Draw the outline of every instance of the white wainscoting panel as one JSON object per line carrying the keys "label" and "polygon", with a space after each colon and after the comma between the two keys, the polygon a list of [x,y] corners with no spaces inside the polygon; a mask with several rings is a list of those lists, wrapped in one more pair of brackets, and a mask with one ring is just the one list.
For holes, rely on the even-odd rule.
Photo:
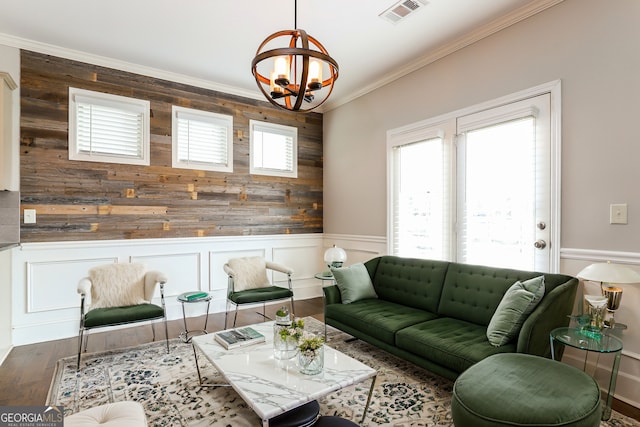
{"label": "white wainscoting panel", "polygon": [[[163,271],[168,277],[165,291],[168,319],[182,319],[182,306],[175,298],[182,292],[200,290],[209,292],[213,295],[210,313],[225,311],[227,279],[223,269],[224,263],[230,258],[240,256],[264,256],[268,261],[278,257],[277,262],[295,261],[293,268],[301,272],[314,271],[318,266],[317,254],[322,253],[323,239],[321,234],[303,235],[247,236],[200,238],[36,243],[26,243],[13,250],[11,260],[12,306],[12,336],[13,346],[77,336],[78,331],[80,299],[76,291],[79,280],[87,275],[91,267],[107,263],[143,262],[149,269]],[[321,295],[321,284],[302,276],[298,279],[294,274],[293,286],[296,299]],[[187,316],[198,316],[202,314],[202,308],[190,303],[187,308]],[[154,301],[159,303],[159,290]],[[309,286],[317,288],[308,290]]]}
{"label": "white wainscoting panel", "polygon": [[[27,274],[27,312],[32,313],[68,309],[78,307],[80,298],[76,288],[80,279],[87,276],[89,269],[98,265],[113,263],[117,262],[117,258],[109,258],[91,259],[72,261],[67,260],[26,262]],[[69,277],[76,277],[76,280],[70,280]]]}
{"label": "white wainscoting panel", "polygon": [[[202,254],[198,252],[175,253],[159,255],[135,255],[130,257],[130,262],[137,262],[145,264],[148,270],[153,270],[160,271],[167,276],[167,282],[164,288],[166,306],[168,318],[173,319],[182,315],[181,307],[177,302],[176,297],[184,292],[193,291],[207,291],[207,287],[202,282],[202,277],[207,277],[202,275],[202,270],[201,262]],[[160,290],[158,286],[154,295],[153,303],[160,304]]]}
{"label": "white wainscoting panel", "polygon": [[[109,262],[141,261],[168,274],[167,302],[170,319],[182,318],[181,307],[174,296],[187,290],[205,290],[213,294],[211,313],[224,311],[227,282],[222,266],[231,257],[261,255],[268,260],[290,266],[294,269],[293,284],[296,300],[322,295],[322,281],[314,278],[314,274],[327,269],[323,262],[324,251],[334,245],[341,247],[347,252],[347,265],[368,260],[387,253],[386,237],[324,234],[306,235],[251,236],[181,239],[161,239],[130,241],[42,243],[26,244],[12,250],[11,264],[13,345],[18,345],[76,336],[79,316],[79,299],[76,293],[77,282],[91,266]],[[630,327],[621,334],[624,345],[615,395],[618,399],[640,408],[640,322],[640,284],[624,285],[622,306],[615,315],[619,322],[625,323]],[[591,263],[610,261],[626,264],[640,271],[640,253],[614,252],[564,248],[560,252],[560,272],[574,276],[583,268]],[[610,368],[605,362],[594,366],[595,376],[604,388]],[[584,360],[582,352],[567,350],[564,357],[565,362],[581,367]],[[192,311],[194,316],[202,314],[194,304]],[[583,291],[581,286],[576,301],[582,299]]]}

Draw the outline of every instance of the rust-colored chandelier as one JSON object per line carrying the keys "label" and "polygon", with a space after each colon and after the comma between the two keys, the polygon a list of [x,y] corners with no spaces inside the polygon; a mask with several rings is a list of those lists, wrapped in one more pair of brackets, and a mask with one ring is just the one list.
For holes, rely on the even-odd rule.
{"label": "rust-colored chandelier", "polygon": [[[261,91],[271,104],[290,111],[308,112],[322,105],[328,98],[338,77],[338,64],[329,54],[321,43],[301,29],[278,31],[265,39],[260,45],[252,62],[252,72]],[[294,19],[294,27],[297,28],[297,0],[295,0]],[[329,77],[323,80],[323,75]]]}

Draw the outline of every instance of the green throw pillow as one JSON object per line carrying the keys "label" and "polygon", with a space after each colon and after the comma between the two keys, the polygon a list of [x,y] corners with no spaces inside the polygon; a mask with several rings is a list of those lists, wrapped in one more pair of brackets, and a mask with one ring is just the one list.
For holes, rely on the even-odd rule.
{"label": "green throw pillow", "polygon": [[523,323],[543,297],[545,291],[544,276],[540,276],[522,282],[518,281],[511,286],[506,292],[491,319],[487,329],[487,338],[492,345],[498,347],[506,344],[518,335]]}
{"label": "green throw pillow", "polygon": [[363,299],[378,298],[367,270],[363,263],[356,263],[348,267],[338,268],[331,268],[332,272],[341,295],[342,303],[347,304]]}

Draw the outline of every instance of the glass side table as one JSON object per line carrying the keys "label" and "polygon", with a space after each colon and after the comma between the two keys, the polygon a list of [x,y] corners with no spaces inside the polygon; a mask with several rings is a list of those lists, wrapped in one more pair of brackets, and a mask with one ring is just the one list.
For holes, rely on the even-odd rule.
{"label": "glass side table", "polygon": [[[605,330],[600,334],[586,333],[579,328],[563,327],[552,330],[550,334],[551,359],[555,360],[555,346],[557,343],[585,351],[585,356],[583,370],[586,371],[587,365],[587,357],[590,352],[595,352],[599,355],[603,353],[614,353],[615,355],[608,387],[605,409],[603,407],[602,420],[608,420],[611,415],[612,402],[614,393],[623,344],[621,340],[609,334]],[[597,361],[594,371],[594,376],[597,368]]]}
{"label": "glass side table", "polygon": [[[317,273],[313,276],[317,279],[322,281],[322,285],[324,288],[325,284],[327,286],[333,284],[334,280],[335,280],[333,275],[332,275],[330,271],[325,272]],[[333,283],[328,283],[326,282],[330,281]]]}
{"label": "glass side table", "polygon": [[[206,292],[192,291],[194,292],[186,292],[179,295],[177,299],[182,305],[183,320],[184,324],[184,331],[181,332],[179,336],[182,341],[186,343],[190,342],[194,334],[207,334],[207,326],[210,303],[212,296]],[[207,303],[205,315],[204,328],[200,330],[189,330],[187,324],[187,318],[185,310],[185,304],[200,303],[205,302]]]}

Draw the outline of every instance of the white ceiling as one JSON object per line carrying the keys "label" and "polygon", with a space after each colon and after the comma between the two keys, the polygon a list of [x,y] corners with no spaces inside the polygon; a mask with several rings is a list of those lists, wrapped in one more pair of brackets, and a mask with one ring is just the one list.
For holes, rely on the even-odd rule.
{"label": "white ceiling", "polygon": [[[239,1],[235,0],[2,0],[0,11],[0,44],[8,45],[193,84],[252,98],[262,99],[250,69],[257,47],[269,34],[294,27],[294,0]],[[339,65],[340,74],[326,108],[333,108],[494,32],[556,4],[563,0],[428,0],[428,4],[394,25],[378,16],[397,0],[298,0],[297,25],[322,43]]]}

